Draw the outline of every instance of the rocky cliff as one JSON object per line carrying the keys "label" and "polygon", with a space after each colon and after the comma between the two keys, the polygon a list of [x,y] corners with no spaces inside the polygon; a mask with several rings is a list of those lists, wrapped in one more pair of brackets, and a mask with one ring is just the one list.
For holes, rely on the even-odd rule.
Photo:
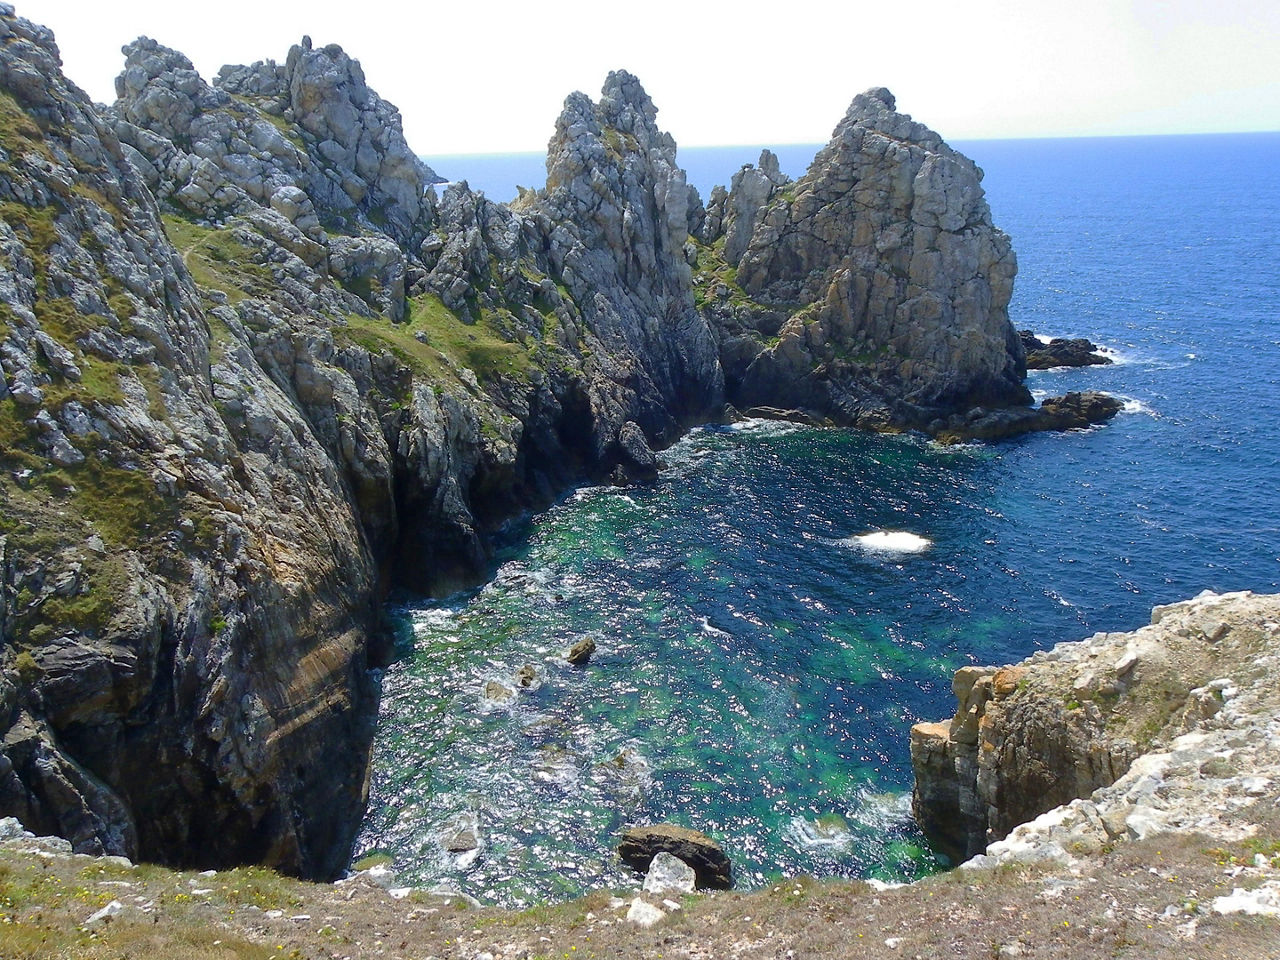
{"label": "rocky cliff", "polygon": [[486,569],[486,533],[518,511],[544,506],[575,481],[652,477],[655,445],[721,412],[726,386],[757,403],[810,406],[848,421],[900,428],[969,404],[1022,402],[1018,349],[1004,314],[1014,262],[982,203],[973,166],[898,113],[884,91],[861,97],[793,196],[774,164],[743,172],[705,208],[676,165],[674,141],[656,126],[656,109],[633,76],[611,73],[599,101],[569,96],[551,143],[546,188],[505,207],[456,184],[436,196],[433,175],[405,145],[397,112],[368,87],[360,67],[337,46],[296,45],[285,59],[225,68],[208,84],[182,55],[144,37],[127,46],[115,105],[99,109],[62,75],[53,36],[0,3],[0,712],[0,811],[86,851],[213,866],[253,861],[316,877],[342,869],[365,799],[378,666],[390,653],[378,610],[391,585],[434,591],[473,581]]}
{"label": "rocky cliff", "polygon": [[803,178],[793,183],[779,173],[776,159],[766,151],[757,169],[746,168],[733,178],[731,191],[713,196],[700,229],[703,310],[723,332],[722,357],[731,401],[740,406],[783,405],[804,409],[840,422],[883,428],[941,430],[945,416],[977,406],[1026,405],[1024,352],[1006,314],[1017,265],[1008,237],[993,226],[980,183],[981,171],[929,129],[896,110],[893,95],[879,87],[858,96]]}
{"label": "rocky cliff", "polygon": [[1192,829],[1236,840],[1253,804],[1274,805],[1275,785],[1280,783],[1280,698],[1273,680],[1280,665],[1280,596],[1206,593],[1193,600],[1154,609],[1151,624],[1134,632],[1099,634],[1081,642],[1060,644],[1009,668],[966,667],[955,674],[958,710],[950,722],[917,724],[911,731],[911,755],[916,778],[912,809],[924,830],[959,861],[987,852],[992,858],[1058,859],[1091,854],[1121,840]]}

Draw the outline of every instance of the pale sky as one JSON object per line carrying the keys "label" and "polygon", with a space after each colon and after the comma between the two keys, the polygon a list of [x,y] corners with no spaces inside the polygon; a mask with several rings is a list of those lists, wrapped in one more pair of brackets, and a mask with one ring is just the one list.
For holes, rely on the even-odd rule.
{"label": "pale sky", "polygon": [[902,109],[950,139],[1280,130],[1280,3],[1275,0],[914,0],[908,3],[855,0],[744,0],[735,3],[657,0],[634,3],[480,0],[449,3],[237,0],[200,4],[163,0],[16,0],[17,13],[55,29],[67,74],[96,100],[112,102],[123,44],[143,33],[186,54],[208,81],[222,64],[284,59],[290,46],[308,33],[317,46],[337,42],[361,62],[370,85],[401,109],[410,148],[423,155],[544,150],[566,94],[579,89],[596,98],[607,71],[622,67],[637,75],[659,108],[659,123],[683,146],[825,142],[854,95],[869,86],[888,86]]}

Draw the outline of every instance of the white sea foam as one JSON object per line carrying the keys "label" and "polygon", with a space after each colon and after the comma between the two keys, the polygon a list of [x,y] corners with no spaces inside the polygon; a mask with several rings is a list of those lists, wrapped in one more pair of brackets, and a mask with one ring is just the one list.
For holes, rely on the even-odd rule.
{"label": "white sea foam", "polygon": [[708,635],[731,639],[732,635],[728,632],[711,625],[707,617],[700,617],[699,621],[702,631]]}
{"label": "white sea foam", "polygon": [[735,432],[745,432],[766,435],[780,435],[805,429],[804,425],[789,421],[763,418],[751,418],[728,425],[728,430]]}
{"label": "white sea foam", "polygon": [[1131,414],[1141,414],[1153,417],[1153,418],[1158,416],[1155,410],[1140,399],[1116,395],[1123,403],[1121,410],[1122,413]]}
{"label": "white sea foam", "polygon": [[902,553],[919,553],[925,551],[932,545],[933,541],[917,534],[906,531],[896,531],[883,530],[870,532],[850,538],[845,542],[852,542],[864,549],[873,552]]}
{"label": "white sea foam", "polygon": [[842,853],[848,851],[852,844],[853,836],[844,818],[836,814],[811,820],[797,816],[790,819],[783,832],[785,836],[797,849],[820,850]]}
{"label": "white sea foam", "polygon": [[1116,365],[1124,365],[1137,362],[1133,356],[1111,346],[1103,344],[1098,344],[1095,351],[1100,355],[1110,360]]}

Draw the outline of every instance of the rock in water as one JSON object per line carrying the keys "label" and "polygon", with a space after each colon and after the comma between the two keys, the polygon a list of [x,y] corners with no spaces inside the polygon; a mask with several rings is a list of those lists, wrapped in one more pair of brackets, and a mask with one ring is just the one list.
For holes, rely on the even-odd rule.
{"label": "rock in water", "polygon": [[667,852],[694,869],[697,888],[728,889],[732,888],[732,874],[730,861],[716,841],[700,832],[670,824],[632,827],[624,832],[618,851],[620,859],[640,872],[647,871],[657,854]]}
{"label": "rock in water", "polygon": [[585,637],[574,644],[567,655],[568,661],[575,666],[583,666],[589,661],[596,651],[597,647],[596,641],[590,637]]}
{"label": "rock in water", "polygon": [[1101,354],[1097,345],[1084,338],[1053,338],[1046,344],[1030,330],[1021,330],[1018,334],[1026,355],[1026,365],[1028,369],[1050,369],[1060,367],[1079,367],[1091,365],[1105,365],[1113,362],[1110,358]]}
{"label": "rock in water", "polygon": [[689,864],[667,852],[659,852],[652,858],[642,887],[645,892],[660,895],[675,893],[692,893],[696,885],[695,871]]}
{"label": "rock in water", "polygon": [[753,224],[748,242],[726,233],[722,251],[704,225],[702,236],[714,246],[698,252],[699,262],[727,292],[704,297],[704,311],[721,330],[721,355],[731,402],[741,408],[762,405],[798,407],[845,422],[884,428],[924,427],[940,410],[1027,404],[1022,347],[1006,315],[1017,264],[1007,236],[993,226],[981,185],[981,171],[931,130],[898,112],[889,91],[877,87],[858,96],[805,176],[791,185],[769,176],[738,176],[724,206],[741,223]]}
{"label": "rock in water", "polygon": [[478,849],[480,842],[479,821],[474,813],[468,812],[457,816],[447,823],[441,836],[441,845],[448,853],[463,853]]}
{"label": "rock in water", "polygon": [[1098,391],[1082,391],[1045,399],[1038,408],[1010,407],[992,410],[978,408],[931,424],[930,430],[939,441],[946,443],[970,440],[997,440],[1036,431],[1059,431],[1082,428],[1107,421],[1123,410],[1123,403],[1115,397]]}
{"label": "rock in water", "polygon": [[617,441],[620,455],[619,478],[623,483],[649,484],[657,480],[659,472],[659,462],[650,447],[639,425],[632,421],[626,421],[620,430]]}

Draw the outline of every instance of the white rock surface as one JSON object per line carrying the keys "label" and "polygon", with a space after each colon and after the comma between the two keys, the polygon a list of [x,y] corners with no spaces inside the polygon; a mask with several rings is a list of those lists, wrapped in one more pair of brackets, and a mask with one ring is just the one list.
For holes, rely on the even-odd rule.
{"label": "white rock surface", "polygon": [[653,857],[642,887],[645,892],[660,895],[674,893],[692,893],[695,888],[695,872],[692,867],[672,854],[665,852],[659,852]]}

